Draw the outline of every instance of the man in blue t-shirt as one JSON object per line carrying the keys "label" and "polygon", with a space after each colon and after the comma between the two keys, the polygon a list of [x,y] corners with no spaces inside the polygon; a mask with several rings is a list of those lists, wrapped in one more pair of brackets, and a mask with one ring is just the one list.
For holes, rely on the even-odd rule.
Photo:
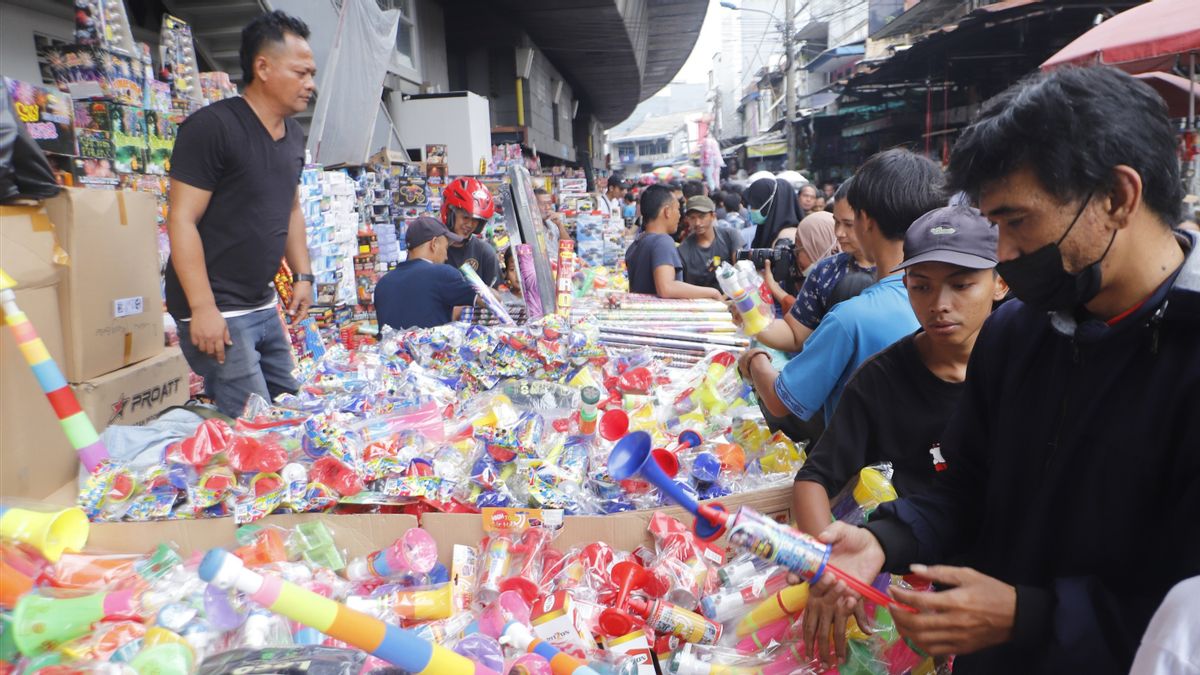
{"label": "man in blue t-shirt", "polygon": [[449,244],[463,241],[463,237],[450,231],[440,221],[424,215],[410,223],[407,230],[408,259],[380,279],[376,286],[374,299],[379,327],[389,326],[396,329],[419,327],[425,328],[443,325],[455,319],[461,307],[473,305],[476,297],[475,291],[458,270],[443,264],[447,260]]}
{"label": "man in blue t-shirt", "polygon": [[625,257],[631,292],[654,295],[665,298],[677,298],[686,299],[697,298],[720,299],[722,294],[717,289],[689,284],[683,281],[683,263],[672,235],[678,230],[680,215],[679,203],[669,189],[660,185],[646,187],[640,198],[640,208],[645,230],[627,249]]}
{"label": "man in blue t-shirt", "polygon": [[748,349],[739,360],[740,373],[753,387],[768,412],[779,417],[790,414],[806,421],[823,408],[826,423],[831,417],[847,380],[863,361],[920,327],[911,309],[901,273],[888,273],[903,261],[904,236],[910,224],[926,212],[945,205],[942,171],[933,161],[906,150],[896,149],[876,154],[864,164],[854,178],[847,198],[855,214],[855,231],[859,242],[876,263],[878,281],[859,295],[833,307],[805,343],[803,351],[777,372],[768,353],[760,349]]}

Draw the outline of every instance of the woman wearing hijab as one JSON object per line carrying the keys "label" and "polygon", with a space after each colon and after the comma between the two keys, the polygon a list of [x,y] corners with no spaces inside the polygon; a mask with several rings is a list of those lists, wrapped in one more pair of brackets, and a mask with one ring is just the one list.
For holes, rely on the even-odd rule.
{"label": "woman wearing hijab", "polygon": [[[835,231],[835,221],[832,213],[824,212],[816,212],[804,218],[795,229],[793,254],[797,284],[801,284],[820,260],[840,251]],[[770,260],[765,265],[765,280],[768,288],[785,315],[790,311],[796,299],[795,295],[789,293],[777,283],[772,273]]]}
{"label": "woman wearing hijab", "polygon": [[797,234],[797,266],[805,262],[799,252],[800,247],[804,249],[804,258],[816,261],[806,268],[804,282],[791,308],[782,321],[774,321],[754,337],[757,341],[769,347],[790,353],[799,352],[808,336],[816,329],[824,315],[837,303],[855,296],[874,281],[874,267],[857,242],[853,229],[854,213],[845,197],[851,183],[848,179],[837,191],[833,213],[817,212],[804,220],[824,215],[832,225],[835,242],[834,247],[828,255],[823,257],[819,255],[824,235],[810,239],[814,232],[804,227],[805,232]]}
{"label": "woman wearing hijab", "polygon": [[795,226],[800,222],[795,192],[791,184],[786,180],[771,178],[760,178],[746,190],[745,199],[749,212],[750,222],[757,227],[750,248],[770,248],[781,230]]}

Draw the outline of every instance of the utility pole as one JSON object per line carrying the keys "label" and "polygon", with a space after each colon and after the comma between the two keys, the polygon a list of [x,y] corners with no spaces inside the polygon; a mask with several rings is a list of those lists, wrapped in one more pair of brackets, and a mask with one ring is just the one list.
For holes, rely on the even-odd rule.
{"label": "utility pole", "polygon": [[783,33],[783,45],[786,53],[785,68],[785,90],[786,104],[785,108],[786,160],[785,170],[791,170],[796,168],[796,144],[794,124],[795,89],[794,74],[793,33],[793,23],[795,11],[794,0],[785,0],[785,18],[781,29]]}

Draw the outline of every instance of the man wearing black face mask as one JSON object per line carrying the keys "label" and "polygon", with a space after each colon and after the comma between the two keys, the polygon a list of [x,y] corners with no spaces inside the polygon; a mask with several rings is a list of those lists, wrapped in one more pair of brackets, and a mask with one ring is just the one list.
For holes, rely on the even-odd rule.
{"label": "man wearing black face mask", "polygon": [[[1200,451],[1200,258],[1197,235],[1173,230],[1181,201],[1175,134],[1161,99],[1150,88],[1116,69],[1089,67],[1037,75],[992,100],[956,145],[949,165],[952,188],[964,190],[999,227],[998,270],[1018,299],[1003,306],[985,323],[970,358],[964,395],[940,442],[945,466],[928,492],[881,507],[863,529],[834,525],[820,536],[834,547],[830,562],[866,580],[879,571],[917,572],[948,589],[929,593],[892,590],[919,613],[893,612],[899,633],[934,655],[957,654],[954,673],[1126,673],[1153,611],[1175,583],[1200,574]],[[852,596],[836,581],[823,580],[811,590],[814,598],[839,597],[841,614],[854,604]],[[954,559],[968,566],[924,565]]]}

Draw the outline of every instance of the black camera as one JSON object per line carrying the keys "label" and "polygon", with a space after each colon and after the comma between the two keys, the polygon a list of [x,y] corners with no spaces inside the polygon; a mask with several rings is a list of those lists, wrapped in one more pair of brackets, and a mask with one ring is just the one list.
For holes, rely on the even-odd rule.
{"label": "black camera", "polygon": [[780,239],[773,248],[761,248],[738,251],[737,260],[750,260],[757,270],[761,271],[765,267],[764,263],[769,260],[772,268],[772,276],[787,293],[794,294],[798,292],[800,276],[796,269],[794,242],[790,239]]}
{"label": "black camera", "polygon": [[780,274],[785,274],[794,269],[795,263],[794,245],[792,241],[784,239],[779,241],[773,248],[760,248],[737,251],[737,260],[750,260],[758,271],[764,269],[765,261],[770,261],[777,280]]}

